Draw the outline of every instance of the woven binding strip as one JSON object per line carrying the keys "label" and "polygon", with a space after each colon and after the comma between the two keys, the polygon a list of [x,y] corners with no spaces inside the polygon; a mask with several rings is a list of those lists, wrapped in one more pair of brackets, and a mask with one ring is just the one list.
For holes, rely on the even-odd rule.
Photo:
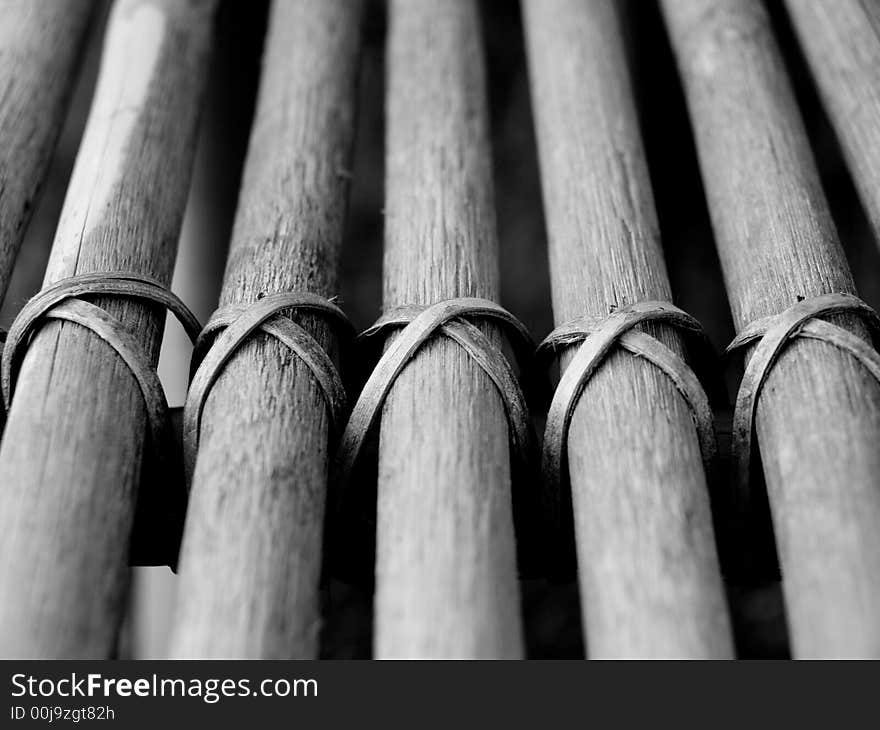
{"label": "woven binding strip", "polygon": [[346,407],[345,389],[333,362],[322,346],[306,330],[284,314],[285,310],[306,311],[327,316],[336,324],[353,333],[353,326],[340,308],[320,295],[303,292],[280,292],[265,296],[250,304],[230,305],[218,309],[212,316],[198,338],[193,356],[193,374],[184,410],[183,423],[183,444],[185,469],[189,481],[193,473],[198,446],[201,416],[208,393],[229,360],[257,329],[278,340],[306,365],[320,386],[329,412],[334,433],[341,427]]}
{"label": "woven binding strip", "polygon": [[194,343],[201,326],[186,306],[161,283],[147,276],[130,272],[97,272],[67,277],[45,288],[28,301],[16,317],[7,335],[0,372],[5,409],[10,407],[18,371],[30,340],[39,328],[41,321],[52,319],[72,322],[90,330],[109,345],[126,364],[137,382],[145,401],[152,446],[157,464],[163,463],[173,451],[175,441],[168,418],[168,407],[159,378],[140,344],[125,325],[103,309],[81,298],[87,296],[120,296],[160,305],[176,316]]}
{"label": "woven binding strip", "polygon": [[491,321],[504,327],[519,362],[526,362],[533,349],[533,343],[525,327],[512,315],[494,302],[485,299],[464,297],[442,301],[427,307],[405,306],[390,310],[371,327],[362,333],[361,337],[372,337],[394,329],[402,329],[381,357],[367,381],[353,409],[340,441],[335,464],[335,476],[338,483],[344,485],[358,457],[368,433],[381,412],[382,407],[398,376],[423,345],[438,334],[448,337],[462,347],[492,380],[502,400],[509,424],[512,453],[520,457],[526,457],[531,442],[529,417],[525,399],[512,367],[506,356],[471,320]]}
{"label": "woven binding strip", "polygon": [[571,362],[561,375],[548,412],[542,451],[542,471],[549,496],[558,504],[567,470],[564,466],[567,446],[567,436],[572,416],[586,385],[616,343],[626,350],[653,363],[670,378],[692,410],[704,464],[710,468],[715,456],[716,448],[712,411],[709,400],[698,378],[684,360],[654,337],[632,328],[647,322],[665,322],[693,336],[709,355],[711,348],[698,320],[668,302],[644,301],[621,308],[604,318],[582,317],[557,327],[538,347],[539,356],[546,357],[564,347],[581,343]]}
{"label": "woven binding strip", "polygon": [[736,484],[741,495],[745,494],[748,486],[751,454],[751,444],[758,399],[762,388],[785,345],[794,338],[801,337],[822,341],[848,353],[859,362],[880,382],[880,354],[862,338],[838,326],[817,318],[823,315],[849,313],[860,315],[875,336],[880,334],[880,318],[870,306],[854,295],[843,293],[833,293],[813,297],[797,303],[779,314],[754,321],[739,334],[726,349],[726,355],[755,341],[759,341],[746,366],[735,403],[732,437]]}

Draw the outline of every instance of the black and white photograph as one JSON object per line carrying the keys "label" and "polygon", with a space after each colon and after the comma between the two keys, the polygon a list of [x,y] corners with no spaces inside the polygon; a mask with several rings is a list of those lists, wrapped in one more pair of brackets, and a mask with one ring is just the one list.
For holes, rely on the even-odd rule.
{"label": "black and white photograph", "polygon": [[[0,724],[162,721],[178,699],[202,712],[262,725],[255,712],[355,703],[348,684],[395,676],[396,693],[425,692],[435,670],[489,704],[515,702],[475,684],[511,675],[506,697],[563,698],[571,685],[652,681],[641,664],[577,660],[733,660],[743,681],[765,684],[796,660],[880,658],[880,204],[880,2],[876,0],[0,0],[0,429],[0,649],[9,706]],[[295,660],[530,660],[519,662],[295,662]]]}

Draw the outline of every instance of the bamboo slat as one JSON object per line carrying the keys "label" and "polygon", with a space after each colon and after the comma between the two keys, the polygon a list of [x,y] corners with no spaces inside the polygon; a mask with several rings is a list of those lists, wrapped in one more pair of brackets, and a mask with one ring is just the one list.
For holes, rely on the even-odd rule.
{"label": "bamboo slat", "polygon": [[[144,446],[146,421],[143,398],[131,373],[103,342],[82,327],[52,322],[42,327],[23,362],[0,453],[0,622],[0,655],[38,657],[107,657],[113,650],[128,582],[128,544]],[[46,285],[79,272],[133,269],[169,283],[188,188],[199,104],[206,74],[214,8],[213,0],[185,3],[174,0],[120,0],[111,16],[96,94],[63,209],[45,279]],[[130,301],[106,298],[96,301],[130,328],[155,362],[164,318],[155,310]]]}
{"label": "bamboo slat", "polygon": [[[182,554],[180,589],[172,653],[187,657],[315,658],[318,646],[321,552],[328,465],[329,419],[321,388],[304,364],[272,338],[257,333],[233,356],[212,388],[202,416],[200,447],[193,483]],[[266,294],[284,291],[308,291],[328,297],[338,294],[338,265],[346,205],[350,152],[353,136],[361,3],[350,0],[276,0],[271,12],[261,85],[220,304],[251,303]],[[335,338],[325,318],[297,317],[328,351],[335,351]]]}
{"label": "bamboo slat", "polygon": [[[610,355],[582,393],[569,433],[568,461],[575,517],[582,608],[588,654],[592,657],[724,657],[733,654],[731,635],[712,531],[706,480],[691,412],[669,377],[644,359],[619,351]],[[603,316],[621,306],[643,300],[671,300],[650,183],[635,112],[617,4],[612,0],[525,0],[523,7],[548,232],[554,312],[557,326],[584,315]],[[681,338],[663,324],[651,331],[682,356]],[[565,368],[575,348],[562,358]]]}
{"label": "bamboo slat", "polygon": [[5,294],[14,262],[36,203],[60,129],[63,123],[93,9],[93,0],[74,0],[64,4],[48,0],[3,0],[0,4],[0,166],[0,301]]}
{"label": "bamboo slat", "polygon": [[[777,314],[799,300],[830,292],[853,292],[853,281],[824,198],[801,119],[763,5],[753,0],[664,0],[662,5],[684,83],[724,277],[737,332],[757,318]],[[768,378],[758,406],[757,430],[784,582],[784,592],[793,653],[798,656],[880,655],[880,454],[880,386],[851,358],[827,344],[799,339],[788,345]],[[864,329],[850,317],[838,320],[864,337]]]}
{"label": "bamboo slat", "polygon": [[[503,407],[491,381],[456,343],[439,338],[427,344],[400,375],[386,403],[381,423],[378,489],[374,653],[377,657],[518,657],[523,651],[512,518],[508,434]],[[429,304],[461,295],[497,299],[499,280],[484,71],[478,14],[473,0],[395,0],[389,5],[390,25],[387,49],[386,216],[384,272],[384,305]]]}
{"label": "bamboo slat", "polygon": [[880,72],[880,6],[876,2],[856,0],[840,0],[834,3],[812,2],[808,0],[787,0],[786,4],[798,37],[843,150],[846,160],[871,223],[876,241],[880,246]]}

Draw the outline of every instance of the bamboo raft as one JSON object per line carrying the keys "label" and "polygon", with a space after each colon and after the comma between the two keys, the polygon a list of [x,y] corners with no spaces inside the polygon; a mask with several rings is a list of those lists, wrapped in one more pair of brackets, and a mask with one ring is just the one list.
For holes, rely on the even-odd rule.
{"label": "bamboo raft", "polygon": [[[115,0],[108,15],[90,0],[0,0],[0,296],[28,257],[18,255],[36,208],[75,88],[91,106],[38,292],[3,304],[8,330],[0,371],[5,408],[0,468],[0,657],[106,658],[149,654],[179,658],[515,658],[548,656],[733,658],[739,656],[880,657],[880,357],[873,345],[880,326],[877,249],[858,255],[829,202],[828,165],[850,178],[866,239],[880,240],[880,11],[867,3],[790,0],[767,9],[761,0],[662,0],[648,5],[602,0],[525,0],[506,9],[473,0],[275,0],[254,9],[208,0]],[[182,410],[169,407],[157,373],[166,309],[179,318],[194,347]],[[158,647],[136,647],[139,597],[131,578],[161,569],[151,600],[171,605]],[[814,85],[841,153],[818,150],[792,83]],[[223,239],[200,245],[193,291],[170,292],[179,242],[184,256],[200,229],[183,216]],[[215,115],[232,66],[249,72],[239,129]],[[95,87],[76,86],[86,45],[103,43]],[[213,174],[237,180],[236,203],[204,183]],[[184,306],[197,297],[208,304],[202,324]],[[246,147],[240,176],[227,151]],[[226,262],[216,293],[208,278]]]}

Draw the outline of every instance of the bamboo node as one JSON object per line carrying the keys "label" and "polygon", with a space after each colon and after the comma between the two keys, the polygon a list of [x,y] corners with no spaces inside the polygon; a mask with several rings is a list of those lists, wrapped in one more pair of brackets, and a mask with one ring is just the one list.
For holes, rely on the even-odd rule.
{"label": "bamboo node", "polygon": [[[567,449],[567,436],[572,417],[586,385],[615,345],[652,363],[668,376],[691,409],[695,423],[703,461],[708,471],[712,467],[717,451],[710,400],[696,374],[683,359],[650,334],[633,329],[638,325],[650,322],[663,322],[691,336],[704,352],[699,360],[707,364],[715,359],[709,342],[698,321],[690,315],[668,302],[644,301],[620,308],[605,317],[581,317],[557,327],[538,345],[537,356],[546,361],[563,348],[574,345],[579,347],[571,362],[561,375],[548,411],[542,450],[542,473],[551,510],[561,510],[562,491],[567,478],[567,471],[563,465]],[[703,378],[720,394],[723,390],[721,383],[710,380],[708,371]]]}
{"label": "bamboo node", "polygon": [[526,460],[532,443],[528,410],[524,394],[508,357],[474,324],[472,320],[488,321],[501,325],[508,336],[516,358],[521,365],[529,361],[533,348],[533,341],[524,325],[500,305],[486,299],[463,297],[438,302],[430,306],[406,305],[388,311],[360,335],[360,339],[375,337],[393,330],[400,330],[372,371],[351,413],[340,440],[335,461],[334,480],[340,487],[344,487],[364,444],[365,440],[398,376],[424,345],[436,335],[447,337],[461,346],[489,377],[500,395],[509,425],[512,450],[520,459]]}
{"label": "bamboo node", "polygon": [[211,388],[228,362],[254,332],[259,331],[279,341],[306,365],[320,387],[329,411],[333,433],[337,432],[344,418],[347,401],[344,385],[331,358],[311,334],[285,314],[286,311],[306,311],[326,316],[337,326],[353,333],[353,327],[344,312],[330,300],[316,294],[305,292],[279,292],[260,296],[254,303],[228,305],[216,310],[199,335],[194,350],[191,370],[192,376],[183,415],[183,451],[187,482],[191,482],[197,454],[202,411]]}
{"label": "bamboo node", "polygon": [[735,467],[735,485],[740,496],[744,496],[748,488],[751,457],[751,445],[758,400],[763,386],[785,346],[794,339],[800,337],[825,342],[849,354],[864,366],[873,377],[880,383],[880,354],[866,341],[845,329],[818,318],[824,315],[848,313],[862,316],[874,336],[880,335],[880,317],[869,305],[856,296],[846,293],[830,293],[801,300],[779,314],[756,320],[743,329],[724,351],[726,356],[758,340],[745,369],[735,403],[732,434],[732,450]]}

